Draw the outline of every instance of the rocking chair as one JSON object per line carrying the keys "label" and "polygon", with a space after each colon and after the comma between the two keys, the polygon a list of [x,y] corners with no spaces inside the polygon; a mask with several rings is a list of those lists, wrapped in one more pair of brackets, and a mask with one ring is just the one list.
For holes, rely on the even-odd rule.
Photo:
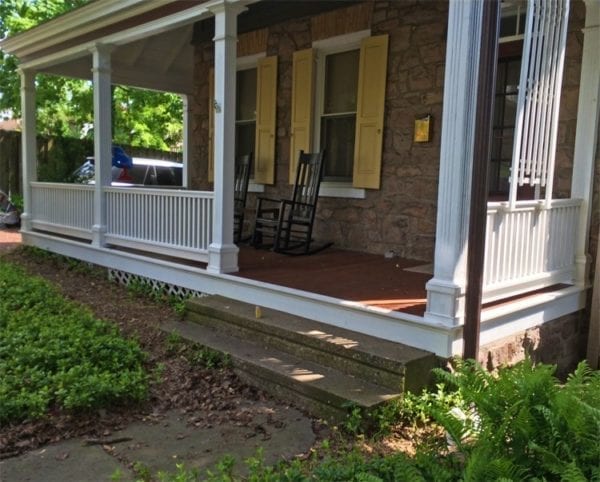
{"label": "rocking chair", "polygon": [[237,245],[242,239],[242,235],[244,224],[244,219],[246,203],[252,160],[252,153],[238,157],[236,160],[234,184],[234,241]]}
{"label": "rocking chair", "polygon": [[264,238],[272,238],[272,251],[295,255],[314,253],[326,248],[333,243],[328,243],[311,250],[312,234],[320,184],[323,174],[324,152],[316,153],[306,153],[300,152],[293,192],[291,200],[283,199],[279,200],[262,197],[258,197],[254,232],[252,238],[252,245],[258,248],[265,246]]}

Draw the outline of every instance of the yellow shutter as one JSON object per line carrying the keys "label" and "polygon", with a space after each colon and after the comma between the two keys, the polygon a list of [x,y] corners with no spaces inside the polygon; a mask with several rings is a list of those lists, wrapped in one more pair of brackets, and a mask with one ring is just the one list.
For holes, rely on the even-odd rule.
{"label": "yellow shutter", "polygon": [[275,160],[276,107],[277,91],[277,55],[259,60],[257,68],[257,107],[256,130],[255,159],[255,170],[254,179],[256,183],[274,184]]}
{"label": "yellow shutter", "polygon": [[208,140],[208,182],[214,182],[214,68],[209,69],[208,88],[209,89],[208,96],[209,125]]}
{"label": "yellow shutter", "polygon": [[380,182],[383,130],[388,44],[388,34],[366,38],[361,44],[360,59],[355,142],[353,179],[353,187],[379,189]]}
{"label": "yellow shutter", "polygon": [[294,52],[293,59],[292,90],[291,123],[290,152],[289,183],[295,183],[296,167],[300,150],[307,152],[312,152],[313,128],[314,68],[315,52],[313,48]]}

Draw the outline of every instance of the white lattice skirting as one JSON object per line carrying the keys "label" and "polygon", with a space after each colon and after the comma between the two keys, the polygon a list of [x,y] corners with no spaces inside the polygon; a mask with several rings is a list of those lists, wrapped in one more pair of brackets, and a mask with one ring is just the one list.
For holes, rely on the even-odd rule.
{"label": "white lattice skirting", "polygon": [[129,286],[133,284],[146,284],[155,292],[162,293],[182,299],[203,297],[208,295],[198,291],[182,287],[150,278],[125,272],[117,269],[109,269],[108,274],[109,280],[113,281],[125,286]]}

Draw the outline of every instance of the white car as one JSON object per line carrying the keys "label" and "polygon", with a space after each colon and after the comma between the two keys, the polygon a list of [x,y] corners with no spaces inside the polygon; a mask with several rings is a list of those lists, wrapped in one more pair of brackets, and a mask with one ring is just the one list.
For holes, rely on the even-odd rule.
{"label": "white car", "polygon": [[[155,186],[182,186],[182,174],[183,164],[178,162],[134,157],[132,159],[133,167],[128,169],[112,166],[112,186],[118,186],[150,185]],[[87,157],[85,162],[72,174],[75,182],[91,184],[95,184],[94,175],[94,157]]]}

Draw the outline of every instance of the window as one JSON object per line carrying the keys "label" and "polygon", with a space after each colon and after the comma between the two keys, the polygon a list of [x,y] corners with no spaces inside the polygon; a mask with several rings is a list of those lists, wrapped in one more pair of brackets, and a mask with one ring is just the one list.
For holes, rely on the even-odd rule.
{"label": "window", "polygon": [[325,56],[323,97],[319,117],[320,128],[319,137],[320,149],[325,149],[327,153],[326,162],[324,170],[324,180],[335,181],[352,181],[356,123],[358,75],[360,50],[356,49],[345,52],[336,53]]}
{"label": "window", "polygon": [[525,7],[520,5],[509,5],[503,9],[500,28],[500,37],[493,122],[493,133],[488,190],[491,199],[507,199],[509,188],[509,182],[513,153],[516,118],[516,110],[520,77],[522,49],[525,24]]}
{"label": "window", "polygon": [[[275,144],[277,81],[277,56],[265,57],[263,53],[244,57],[238,59],[238,70],[236,78],[235,157],[253,152],[253,179],[251,179],[249,190],[261,192],[265,189],[257,184],[274,184]],[[214,114],[214,69],[210,69],[208,79],[209,94],[208,99],[209,124],[208,179],[212,183],[214,176]]]}
{"label": "window", "polygon": [[489,194],[493,196],[508,195],[510,171],[512,162],[517,101],[521,62],[520,57],[509,57],[507,58],[499,58],[497,72],[495,102],[493,125],[493,135],[489,181]]}
{"label": "window", "polygon": [[237,157],[255,152],[256,111],[257,73],[257,68],[249,68],[251,69],[239,70],[237,74],[236,113],[235,152]]}
{"label": "window", "polygon": [[361,31],[313,42],[313,48],[295,52],[293,59],[290,155],[290,183],[294,178],[299,150],[309,151],[326,150],[325,178],[326,182],[321,187],[321,195],[362,198],[365,194],[364,188],[379,189],[380,181],[388,44],[388,35],[370,36],[370,31]]}

